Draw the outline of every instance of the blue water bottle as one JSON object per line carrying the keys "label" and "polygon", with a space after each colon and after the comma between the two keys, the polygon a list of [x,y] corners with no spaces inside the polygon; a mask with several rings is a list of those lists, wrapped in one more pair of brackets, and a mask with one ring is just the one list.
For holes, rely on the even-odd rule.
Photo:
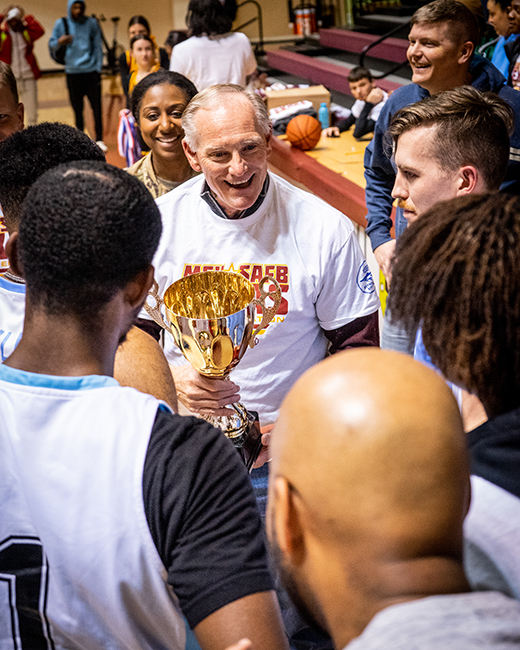
{"label": "blue water bottle", "polygon": [[323,129],[327,129],[329,126],[329,113],[326,102],[322,102],[320,106],[318,116],[319,114],[319,120]]}

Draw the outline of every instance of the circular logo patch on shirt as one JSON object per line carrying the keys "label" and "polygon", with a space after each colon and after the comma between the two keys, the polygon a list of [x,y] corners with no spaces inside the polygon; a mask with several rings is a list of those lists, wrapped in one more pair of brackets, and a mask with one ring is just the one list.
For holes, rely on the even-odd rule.
{"label": "circular logo patch on shirt", "polygon": [[358,271],[356,281],[357,285],[362,292],[368,294],[375,292],[375,286],[373,278],[367,262],[363,261]]}

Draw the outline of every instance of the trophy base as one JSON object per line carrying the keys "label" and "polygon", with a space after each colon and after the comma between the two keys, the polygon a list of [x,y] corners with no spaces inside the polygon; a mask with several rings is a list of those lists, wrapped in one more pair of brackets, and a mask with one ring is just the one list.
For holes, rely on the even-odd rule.
{"label": "trophy base", "polygon": [[238,403],[233,405],[237,415],[231,417],[225,416],[220,417],[208,416],[203,416],[206,420],[216,427],[221,429],[234,445],[242,459],[248,471],[251,472],[254,464],[257,459],[262,447],[261,436],[258,414],[255,412],[248,412],[242,404]]}

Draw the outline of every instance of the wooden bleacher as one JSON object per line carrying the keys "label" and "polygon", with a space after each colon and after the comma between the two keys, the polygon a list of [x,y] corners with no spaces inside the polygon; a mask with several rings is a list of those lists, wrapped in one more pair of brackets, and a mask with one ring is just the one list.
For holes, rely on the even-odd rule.
{"label": "wooden bleacher", "polygon": [[[334,90],[346,94],[350,94],[349,84],[347,80],[348,73],[353,66],[340,65],[329,61],[325,61],[299,53],[281,49],[267,52],[267,60],[270,67],[287,73],[292,74],[307,80],[314,84],[322,84],[330,90]],[[382,79],[378,81],[378,86],[387,92],[392,92],[403,84],[386,79]]]}
{"label": "wooden bleacher", "polygon": [[[354,53],[361,53],[364,47],[376,41],[379,37],[375,35],[353,31],[341,28],[320,29],[320,44],[327,47]],[[384,60],[399,63],[406,61],[406,53],[408,46],[408,41],[402,39],[390,37],[370,50],[370,56]]]}

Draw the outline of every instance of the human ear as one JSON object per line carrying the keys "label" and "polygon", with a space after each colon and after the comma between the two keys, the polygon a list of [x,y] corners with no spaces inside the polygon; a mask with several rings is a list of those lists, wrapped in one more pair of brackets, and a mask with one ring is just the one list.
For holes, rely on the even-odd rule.
{"label": "human ear", "polygon": [[480,175],[477,169],[474,166],[468,165],[459,169],[459,186],[457,192],[457,196],[461,196],[475,193],[481,189],[484,189],[479,187]]}
{"label": "human ear", "polygon": [[139,272],[127,285],[125,289],[125,298],[128,304],[133,308],[140,309],[145,301],[154,279],[154,268],[151,264],[144,270]]}
{"label": "human ear", "polygon": [[194,171],[198,172],[202,172],[202,168],[199,163],[197,152],[192,151],[188,144],[185,138],[182,141],[183,150],[190,165]]}
{"label": "human ear", "polygon": [[271,142],[272,138],[272,125],[270,125],[270,129],[269,133],[265,136],[266,144],[266,156],[268,156],[271,154],[272,150]]}
{"label": "human ear", "polygon": [[19,103],[16,110],[17,111],[17,115],[22,129],[24,128],[24,105],[23,103]]}
{"label": "human ear", "polygon": [[468,62],[471,58],[473,54],[474,50],[474,45],[471,41],[467,41],[461,45],[461,53],[459,59],[459,64],[464,64]]}
{"label": "human ear", "polygon": [[287,480],[283,477],[278,477],[274,479],[274,485],[272,491],[272,498],[274,501],[274,515],[272,519],[274,528],[270,533],[271,538],[275,535],[277,544],[285,560],[289,563],[294,565],[298,565],[302,563],[305,553],[305,545],[300,510],[296,502],[295,494]]}
{"label": "human ear", "polygon": [[8,258],[11,271],[18,277],[23,277],[23,267],[21,261],[19,257],[19,241],[18,232],[16,231],[11,233],[7,242],[5,246],[5,251]]}

